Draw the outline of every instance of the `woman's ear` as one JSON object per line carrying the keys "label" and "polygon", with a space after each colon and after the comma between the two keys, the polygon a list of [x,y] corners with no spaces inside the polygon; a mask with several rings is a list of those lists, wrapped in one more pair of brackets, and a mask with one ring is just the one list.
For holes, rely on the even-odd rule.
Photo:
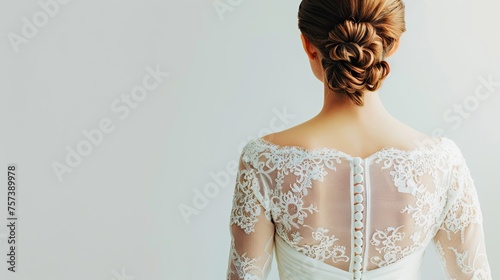
{"label": "woman's ear", "polygon": [[316,47],[314,47],[306,37],[301,33],[300,36],[304,50],[306,53],[310,61],[311,60],[315,60],[317,56],[317,51]]}
{"label": "woman's ear", "polygon": [[321,55],[316,47],[302,34],[300,34],[303,46],[304,49],[309,59],[309,62],[314,75],[319,80],[323,82],[323,71],[321,63],[322,59]]}

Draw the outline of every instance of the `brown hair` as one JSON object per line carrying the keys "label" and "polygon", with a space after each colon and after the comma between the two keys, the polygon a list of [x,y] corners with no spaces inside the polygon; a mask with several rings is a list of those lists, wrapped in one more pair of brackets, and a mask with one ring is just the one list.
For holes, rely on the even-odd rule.
{"label": "brown hair", "polygon": [[319,51],[322,57],[321,63],[323,67],[328,85],[331,91],[349,97],[356,105],[363,106],[363,94],[364,90],[375,91],[380,87],[383,80],[390,73],[390,67],[384,59],[386,53],[390,52],[401,35],[406,31],[404,15],[404,3],[400,0],[303,0],[299,6],[298,21],[299,29],[307,40],[311,42]]}

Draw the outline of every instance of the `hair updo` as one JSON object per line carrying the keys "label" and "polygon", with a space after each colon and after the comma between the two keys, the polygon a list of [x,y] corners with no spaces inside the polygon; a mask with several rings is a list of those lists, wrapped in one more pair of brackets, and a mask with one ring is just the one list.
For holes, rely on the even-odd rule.
{"label": "hair updo", "polygon": [[390,72],[389,64],[385,60],[385,54],[392,50],[396,42],[406,30],[405,24],[404,5],[401,0],[302,0],[298,12],[299,28],[302,33],[319,51],[322,57],[321,63],[325,74],[325,81],[332,92],[350,98],[356,105],[363,106],[363,91],[374,91],[380,88],[382,82]]}

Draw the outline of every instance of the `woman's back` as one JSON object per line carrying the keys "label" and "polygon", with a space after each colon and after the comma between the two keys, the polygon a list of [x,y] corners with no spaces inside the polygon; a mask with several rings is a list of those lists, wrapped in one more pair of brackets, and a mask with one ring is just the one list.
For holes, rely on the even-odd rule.
{"label": "woman's back", "polygon": [[282,279],[419,279],[420,266],[424,250],[433,240],[452,279],[489,279],[489,268],[485,252],[481,213],[475,188],[465,161],[458,147],[448,138],[418,138],[421,144],[408,150],[387,146],[363,157],[352,156],[329,145],[307,148],[295,145],[279,145],[266,139],[277,139],[288,132],[251,140],[242,152],[231,216],[232,233],[234,237],[228,279],[265,279],[274,249]]}

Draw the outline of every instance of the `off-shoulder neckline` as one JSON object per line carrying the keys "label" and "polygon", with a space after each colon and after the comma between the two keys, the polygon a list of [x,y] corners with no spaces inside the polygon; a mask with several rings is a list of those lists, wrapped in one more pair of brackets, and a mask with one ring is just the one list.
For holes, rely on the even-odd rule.
{"label": "off-shoulder neckline", "polygon": [[[282,145],[276,144],[262,138],[263,137],[254,138],[253,140],[271,148],[275,151],[282,151],[286,152],[293,151],[308,154],[325,153],[323,152],[332,153],[351,160],[357,158],[364,161],[375,157],[382,154],[386,151],[392,151],[401,154],[408,155],[425,150],[431,150],[436,148],[441,145],[448,143],[451,140],[444,136],[440,137],[429,137],[430,142],[425,144],[414,147],[410,149],[403,149],[391,146],[387,146],[380,149],[365,157],[354,156],[342,151],[332,147],[328,147],[306,148],[301,146],[295,145]],[[438,141],[432,140],[434,139]]]}

